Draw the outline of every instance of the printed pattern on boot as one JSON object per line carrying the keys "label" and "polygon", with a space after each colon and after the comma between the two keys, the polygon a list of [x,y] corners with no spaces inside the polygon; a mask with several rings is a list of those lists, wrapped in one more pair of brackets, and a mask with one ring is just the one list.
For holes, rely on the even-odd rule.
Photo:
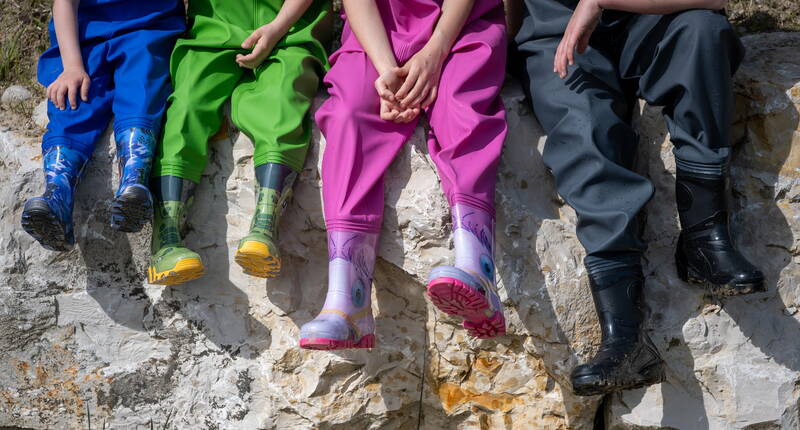
{"label": "printed pattern on boot", "polygon": [[505,333],[505,321],[501,301],[495,290],[495,269],[493,256],[494,234],[494,218],[483,210],[462,204],[457,204],[452,207],[453,231],[456,259],[455,266],[438,266],[430,272],[427,292],[435,306],[443,312],[464,318],[463,325],[470,335],[480,338],[491,338]]}
{"label": "printed pattern on boot", "polygon": [[378,234],[356,232],[328,231],[329,262],[329,286],[323,309],[315,319],[303,325],[300,332],[300,347],[308,349],[328,350],[354,348],[372,348],[375,342],[374,331],[374,322],[371,306],[371,288]]}
{"label": "printed pattern on boot", "polygon": [[[182,242],[182,228],[185,223],[187,207],[191,206],[194,183],[177,177],[165,176],[156,179],[161,182],[157,189],[158,202],[156,206],[151,243],[151,260],[148,269],[148,280],[151,284],[170,285],[181,284],[201,277],[204,273],[204,267],[200,255],[185,247]],[[180,200],[162,200],[168,192],[161,191],[165,188],[170,188],[170,192],[175,194],[167,197]]]}
{"label": "printed pattern on boot", "polygon": [[150,130],[139,128],[130,128],[119,133],[116,137],[116,142],[120,183],[111,207],[111,214],[110,223],[112,228],[125,232],[139,232],[151,218],[153,211],[153,199],[146,184],[149,180],[156,140],[154,133]]}
{"label": "printed pattern on boot", "polygon": [[282,262],[277,242],[278,236],[278,228],[281,216],[292,196],[292,186],[297,175],[294,171],[285,178],[281,190],[268,187],[259,187],[257,191],[257,201],[255,210],[248,235],[241,239],[234,259],[243,269],[244,273],[253,276],[263,278],[271,278],[276,277],[280,274]]}
{"label": "printed pattern on boot", "polygon": [[53,146],[43,155],[43,166],[46,184],[45,191],[42,196],[29,199],[24,206],[21,221],[23,229],[35,239],[46,249],[53,251],[66,251],[72,248],[75,242],[73,228],[72,216],[74,203],[74,192],[87,160],[81,153],[64,146]]}

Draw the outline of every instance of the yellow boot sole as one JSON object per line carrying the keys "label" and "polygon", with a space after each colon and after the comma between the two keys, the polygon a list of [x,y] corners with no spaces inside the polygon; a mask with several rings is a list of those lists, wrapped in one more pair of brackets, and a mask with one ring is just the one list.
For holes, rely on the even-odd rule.
{"label": "yellow boot sole", "polygon": [[281,266],[281,260],[279,256],[271,252],[268,245],[257,241],[247,241],[242,244],[237,251],[235,256],[235,260],[243,269],[244,273],[253,276],[263,278],[272,278],[276,277],[280,274]]}
{"label": "yellow boot sole", "polygon": [[148,267],[148,283],[162,285],[175,285],[184,283],[201,277],[204,273],[204,267],[200,259],[196,258],[188,258],[179,261],[174,267],[168,270],[160,272],[156,271],[155,267],[151,266]]}

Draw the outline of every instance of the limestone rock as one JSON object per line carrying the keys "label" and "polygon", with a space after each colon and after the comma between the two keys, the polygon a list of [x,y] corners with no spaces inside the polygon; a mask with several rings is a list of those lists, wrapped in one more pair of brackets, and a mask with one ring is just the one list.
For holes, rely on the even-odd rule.
{"label": "limestone rock", "polygon": [[[235,130],[223,130],[211,145],[210,158],[189,221],[187,244],[201,254],[208,267],[206,277],[183,286],[165,288],[145,283],[150,231],[125,236],[108,227],[109,208],[117,180],[110,135],[102,137],[76,197],[76,249],[62,255],[44,251],[18,227],[23,200],[42,191],[40,141],[0,130],[0,368],[0,425],[28,428],[111,428],[374,429],[467,429],[591,429],[601,398],[579,398],[570,394],[568,376],[572,367],[592,354],[600,337],[582,263],[583,252],[574,234],[575,214],[558,196],[540,157],[544,139],[517,83],[509,82],[504,91],[510,133],[499,174],[497,236],[500,294],[507,308],[508,334],[496,340],[469,339],[456,320],[440,313],[424,297],[424,281],[431,267],[451,260],[450,216],[420,127],[387,173],[385,216],[374,290],[378,347],[370,351],[312,352],[297,348],[299,326],[315,317],[324,299],[327,257],[318,168],[325,141],[315,129],[312,149],[282,226],[281,245],[288,259],[283,277],[267,281],[246,276],[232,259],[237,242],[246,232],[255,203],[251,143]],[[739,240],[770,277],[770,291],[754,297],[716,300],[676,279],[670,254],[678,231],[672,189],[674,166],[658,111],[646,107],[641,114],[640,170],[657,184],[659,195],[648,207],[648,300],[653,338],[670,362],[667,384],[613,396],[603,411],[609,428],[796,428],[800,398],[797,336],[800,325],[798,281],[798,157],[790,142],[798,140],[800,60],[797,56],[798,36],[776,34],[748,40],[752,55],[738,77],[739,113],[736,129],[739,142],[734,160],[735,223],[742,231]]]}
{"label": "limestone rock", "polygon": [[46,128],[49,122],[49,119],[47,115],[47,111],[48,101],[44,100],[37,104],[33,111],[32,118],[33,122],[42,129]]}
{"label": "limestone rock", "polygon": [[12,85],[5,90],[2,95],[0,99],[3,105],[8,106],[16,105],[21,103],[31,98],[32,96],[31,92],[26,88],[22,86],[16,85]]}

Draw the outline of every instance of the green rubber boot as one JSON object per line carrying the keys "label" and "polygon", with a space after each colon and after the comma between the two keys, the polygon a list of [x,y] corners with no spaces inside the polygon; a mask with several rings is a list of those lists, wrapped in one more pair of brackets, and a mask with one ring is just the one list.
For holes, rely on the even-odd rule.
{"label": "green rubber boot", "polygon": [[170,285],[181,284],[201,277],[204,273],[204,268],[200,255],[182,245],[181,229],[186,216],[186,208],[191,205],[194,184],[190,182],[174,176],[164,176],[156,179],[155,195],[157,199],[154,212],[153,229],[151,244],[151,261],[148,271],[148,279],[151,284]]}
{"label": "green rubber boot", "polygon": [[[264,186],[259,187],[257,191],[257,201],[249,232],[240,242],[234,259],[243,269],[244,273],[253,276],[263,278],[274,278],[280,274],[281,266],[280,252],[277,244],[278,234],[277,230],[282,212],[290,200],[292,193],[292,186],[297,174],[290,171],[284,177],[280,178],[281,188]],[[266,184],[267,180],[262,180],[257,167],[257,173],[260,185]]]}

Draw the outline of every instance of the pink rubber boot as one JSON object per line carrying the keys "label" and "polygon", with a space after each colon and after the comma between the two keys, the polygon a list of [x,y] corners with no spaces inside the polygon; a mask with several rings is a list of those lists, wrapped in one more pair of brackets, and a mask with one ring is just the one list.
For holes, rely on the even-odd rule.
{"label": "pink rubber boot", "polygon": [[372,348],[375,342],[374,329],[374,321],[371,308],[371,296],[372,274],[375,262],[378,234],[341,231],[328,231],[329,262],[329,287],[323,309],[315,319],[303,325],[300,332],[300,347],[306,349],[327,350],[357,348]]}
{"label": "pink rubber boot", "polygon": [[430,272],[427,292],[435,306],[443,312],[464,318],[463,326],[471,336],[481,338],[491,338],[505,333],[505,323],[502,304],[495,290],[495,269],[493,257],[494,233],[494,219],[490,214],[483,210],[460,203],[452,206],[453,230],[456,259],[455,266],[438,266]]}

